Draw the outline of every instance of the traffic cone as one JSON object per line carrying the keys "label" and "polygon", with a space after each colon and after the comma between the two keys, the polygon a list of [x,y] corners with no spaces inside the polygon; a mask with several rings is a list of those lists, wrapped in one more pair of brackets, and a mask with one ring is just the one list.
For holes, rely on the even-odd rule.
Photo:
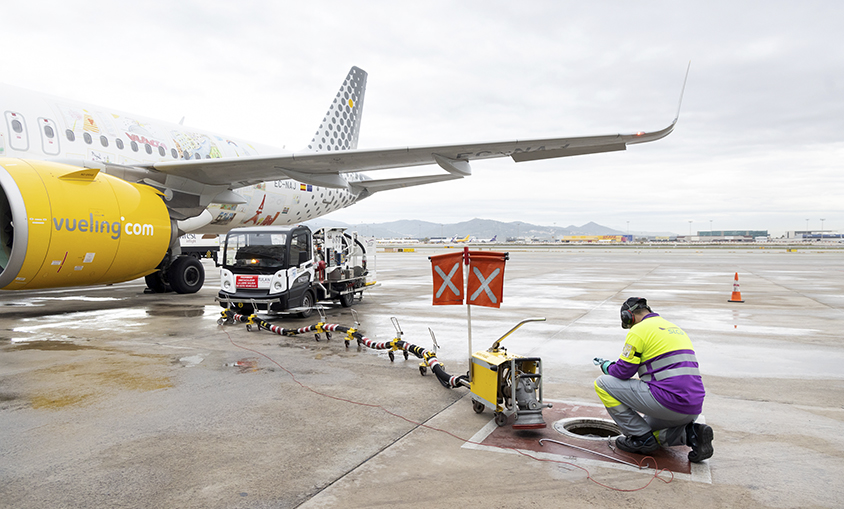
{"label": "traffic cone", "polygon": [[733,289],[731,297],[727,302],[743,302],[741,295],[737,271],[734,278]]}

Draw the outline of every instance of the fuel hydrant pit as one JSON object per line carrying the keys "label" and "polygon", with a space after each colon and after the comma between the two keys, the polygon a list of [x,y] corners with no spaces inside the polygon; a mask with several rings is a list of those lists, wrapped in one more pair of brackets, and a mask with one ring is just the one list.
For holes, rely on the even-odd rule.
{"label": "fuel hydrant pit", "polygon": [[579,417],[562,419],[553,423],[554,429],[558,432],[569,437],[588,440],[597,440],[604,441],[622,434],[620,429],[614,421],[607,419]]}
{"label": "fuel hydrant pit", "polygon": [[[512,448],[546,454],[565,463],[575,457],[579,461],[595,462],[610,467],[630,468],[593,453],[615,456],[624,461],[639,457],[611,447],[612,436],[621,436],[620,430],[608,415],[603,405],[576,401],[546,400],[553,403],[553,407],[544,409],[543,416],[548,425],[545,429],[529,430],[516,430],[509,426],[498,426],[492,421],[484,421],[485,425],[470,439],[474,444],[464,444],[462,448],[502,452]],[[674,473],[675,477],[710,483],[709,462],[693,464],[688,461],[688,447],[663,448],[651,454],[656,460],[660,469],[667,469]],[[577,449],[547,442],[540,444],[539,440],[543,438],[577,446],[581,449]],[[566,428],[566,424],[574,425],[574,432]],[[692,476],[692,465],[698,470]],[[598,433],[607,435],[602,437]]]}

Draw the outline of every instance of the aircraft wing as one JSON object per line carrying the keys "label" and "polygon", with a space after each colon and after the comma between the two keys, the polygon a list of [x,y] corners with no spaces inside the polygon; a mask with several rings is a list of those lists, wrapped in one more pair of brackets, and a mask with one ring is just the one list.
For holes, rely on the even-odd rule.
{"label": "aircraft wing", "polygon": [[[371,193],[383,190],[463,177],[471,174],[469,163],[476,160],[509,157],[518,162],[624,150],[629,145],[659,140],[670,134],[677,123],[685,85],[685,80],[675,118],[667,127],[657,131],[595,136],[585,136],[428,146],[362,150],[354,149],[297,153],[271,156],[256,156],[240,158],[164,161],[152,164],[151,168],[166,175],[168,184],[186,188],[197,184],[219,189],[225,187],[232,189],[269,180],[290,179],[319,186],[337,188],[362,187]],[[365,178],[344,179],[341,174],[427,165],[437,164],[448,173],[430,177],[415,177],[375,181]],[[364,73],[354,67],[349,76]],[[361,88],[358,104],[364,99]]]}
{"label": "aircraft wing", "polygon": [[383,149],[353,150],[332,152],[291,154],[278,156],[258,156],[238,158],[173,161],[155,163],[152,168],[165,174],[187,179],[207,185],[237,187],[265,181],[288,178],[325,187],[345,187],[349,184],[338,176],[344,173],[390,169],[437,164],[452,175],[461,176],[470,175],[469,161],[508,157],[518,162],[624,150],[628,145],[659,140],[672,132],[677,122],[676,118],[669,126],[658,131],[608,135],[522,140]]}

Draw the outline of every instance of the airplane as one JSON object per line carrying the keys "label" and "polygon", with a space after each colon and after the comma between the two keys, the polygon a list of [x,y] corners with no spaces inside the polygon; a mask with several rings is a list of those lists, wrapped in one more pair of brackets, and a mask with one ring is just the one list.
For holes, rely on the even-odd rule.
{"label": "airplane", "polygon": [[[377,192],[463,178],[471,175],[470,162],[508,156],[516,162],[625,150],[630,145],[660,140],[674,131],[680,112],[666,128],[652,132],[376,149],[357,149],[368,73],[352,66],[308,146],[294,153],[210,132],[0,84],[0,212],[0,290],[18,290],[110,284],[144,277],[150,292],[194,293],[202,287],[206,276],[201,262],[181,253],[179,237],[185,234],[221,234],[238,226],[295,224],[345,208]],[[416,166],[435,165],[445,172],[412,177],[374,178],[363,172]]]}
{"label": "airplane", "polygon": [[493,243],[497,241],[497,234],[492,237],[487,239],[474,239],[473,242],[482,243]]}
{"label": "airplane", "polygon": [[451,241],[453,243],[464,243],[469,242],[471,235],[468,235],[462,238],[458,238],[458,236],[454,236]]}

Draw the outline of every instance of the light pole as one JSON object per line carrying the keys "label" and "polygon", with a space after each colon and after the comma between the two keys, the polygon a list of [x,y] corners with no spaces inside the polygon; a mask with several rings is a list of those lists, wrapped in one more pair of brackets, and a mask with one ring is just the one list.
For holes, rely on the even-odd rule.
{"label": "light pole", "polygon": [[691,220],[688,221],[690,225],[689,230],[689,235],[691,238],[692,232],[692,225],[693,221]]}
{"label": "light pole", "polygon": [[806,232],[808,236],[809,230],[809,220],[807,217],[806,221],[807,225],[806,228]]}
{"label": "light pole", "polygon": [[821,239],[822,241],[824,237],[822,236],[824,235],[823,224],[825,220],[826,219],[822,218],[820,219],[821,223]]}

